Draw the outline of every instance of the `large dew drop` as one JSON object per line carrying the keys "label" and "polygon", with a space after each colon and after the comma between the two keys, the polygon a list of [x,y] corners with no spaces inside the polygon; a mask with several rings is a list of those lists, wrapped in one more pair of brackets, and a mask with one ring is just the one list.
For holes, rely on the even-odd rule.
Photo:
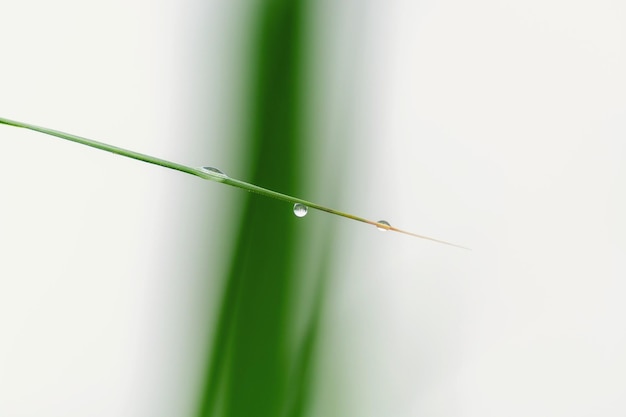
{"label": "large dew drop", "polygon": [[305,217],[308,212],[308,207],[305,205],[299,203],[295,203],[293,209],[294,214],[298,217]]}
{"label": "large dew drop", "polygon": [[202,169],[201,170],[214,176],[217,176],[223,178],[228,178],[228,176],[222,171],[216,168],[208,166],[204,166],[200,168]]}
{"label": "large dew drop", "polygon": [[[376,225],[377,229],[384,232],[385,231],[389,230],[390,226],[391,227],[390,223],[384,220],[380,220],[376,223],[378,223],[378,225]],[[381,225],[389,226],[387,227],[385,227]]]}

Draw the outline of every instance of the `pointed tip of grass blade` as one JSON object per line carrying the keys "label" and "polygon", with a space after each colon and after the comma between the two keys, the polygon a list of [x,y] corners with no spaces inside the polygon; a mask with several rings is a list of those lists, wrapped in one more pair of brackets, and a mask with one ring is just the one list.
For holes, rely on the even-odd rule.
{"label": "pointed tip of grass blade", "polygon": [[460,245],[450,242],[438,239],[423,235],[421,235],[393,227],[390,227],[389,231],[390,230],[400,233],[415,237],[422,239],[428,240],[439,243],[451,246],[462,249],[471,251],[472,249],[468,247]]}
{"label": "pointed tip of grass blade", "polygon": [[467,250],[471,250],[470,248],[460,245],[446,241],[434,238],[427,236],[414,233],[395,227],[391,226],[390,223],[384,220],[380,220],[377,222],[371,222],[374,226],[381,231],[392,231],[408,235],[414,237],[427,240],[459,248]]}

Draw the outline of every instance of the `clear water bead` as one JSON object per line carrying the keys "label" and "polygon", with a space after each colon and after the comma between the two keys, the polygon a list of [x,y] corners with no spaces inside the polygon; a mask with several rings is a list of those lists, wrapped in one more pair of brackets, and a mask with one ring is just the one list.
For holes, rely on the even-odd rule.
{"label": "clear water bead", "polygon": [[201,167],[202,172],[203,171],[211,174],[217,176],[224,178],[228,178],[228,176],[222,171],[216,168],[208,166],[205,166]]}
{"label": "clear water bead", "polygon": [[294,204],[293,209],[294,214],[298,217],[305,217],[308,212],[308,207],[305,205],[299,203],[295,203],[297,204]]}
{"label": "clear water bead", "polygon": [[385,225],[391,227],[390,223],[384,220],[380,220],[376,223],[380,224],[375,226],[377,227],[377,229],[384,232],[385,231],[389,230],[389,228],[384,228],[386,227],[380,226],[381,225]]}

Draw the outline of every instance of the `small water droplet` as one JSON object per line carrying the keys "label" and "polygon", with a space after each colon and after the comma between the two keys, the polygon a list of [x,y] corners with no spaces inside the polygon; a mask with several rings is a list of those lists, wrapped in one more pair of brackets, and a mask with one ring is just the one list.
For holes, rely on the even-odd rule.
{"label": "small water droplet", "polygon": [[216,168],[208,166],[204,166],[200,168],[203,171],[211,174],[215,176],[218,176],[224,178],[228,178],[228,176],[222,171]]}
{"label": "small water droplet", "polygon": [[294,204],[293,209],[294,214],[298,217],[305,217],[308,212],[308,207],[305,205],[299,203],[295,203],[297,204]]}
{"label": "small water droplet", "polygon": [[[377,222],[379,225],[376,225],[377,229],[384,232],[390,229],[388,228],[391,227],[390,223],[384,220],[380,220]],[[388,226],[387,228],[380,225],[382,225]]]}

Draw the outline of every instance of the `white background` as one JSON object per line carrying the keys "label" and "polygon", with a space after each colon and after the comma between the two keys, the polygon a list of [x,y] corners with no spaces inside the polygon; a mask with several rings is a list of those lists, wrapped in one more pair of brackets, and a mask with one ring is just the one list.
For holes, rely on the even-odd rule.
{"label": "white background", "polygon": [[[322,154],[335,146],[347,162],[335,178],[322,163],[309,169],[344,186],[338,208],[473,248],[467,251],[376,230],[337,218],[336,265],[330,291],[316,410],[319,415],[389,416],[624,415],[625,406],[624,249],[626,96],[625,7],[611,1],[373,1],[319,2],[315,68]],[[206,340],[197,330],[209,325],[204,276],[221,277],[220,248],[228,249],[229,238],[211,239],[227,230],[226,222],[199,219],[221,219],[237,207],[237,193],[173,172],[9,127],[1,127],[0,284],[0,415],[17,416],[153,416],[190,415],[196,398]],[[2,48],[0,115],[63,130],[184,163],[246,169],[228,138],[237,136],[236,98],[238,61],[241,3],[117,2],[94,4],[68,1],[49,3],[34,0],[1,4],[0,29]],[[195,268],[201,256],[216,265],[209,272]],[[323,181],[314,188],[315,197],[324,196]]]}
{"label": "white background", "polygon": [[[361,61],[351,68],[359,81],[355,142],[351,149],[351,179],[344,204],[360,207],[366,215],[388,219],[393,225],[470,246],[470,252],[398,236],[371,236],[356,225],[343,225],[346,259],[335,284],[332,323],[335,339],[348,343],[341,360],[326,361],[328,374],[340,366],[356,388],[351,393],[350,416],[516,416],[539,415],[554,416],[623,415],[626,411],[626,335],[624,297],[626,290],[625,231],[626,185],[626,80],[626,9],[622,3],[606,1],[426,1],[376,2],[354,2],[345,19],[361,17]],[[339,383],[322,389],[328,402],[346,394]],[[337,352],[329,342],[326,353]]]}
{"label": "white background", "polygon": [[[222,273],[223,248],[228,249],[228,240],[210,243],[229,223],[222,220],[234,193],[221,191],[221,187],[178,173],[24,130],[0,126],[0,182],[2,189],[0,218],[0,416],[157,416],[192,415],[199,391],[209,327],[208,282],[218,281]],[[0,33],[2,48],[0,115],[7,118],[54,128],[194,166],[228,164],[232,159],[227,148],[229,104],[223,88],[228,71],[236,76],[232,62],[234,52],[226,48],[235,8],[223,2],[70,1],[50,2],[35,1],[1,2]],[[208,272],[196,265],[214,265]]]}

